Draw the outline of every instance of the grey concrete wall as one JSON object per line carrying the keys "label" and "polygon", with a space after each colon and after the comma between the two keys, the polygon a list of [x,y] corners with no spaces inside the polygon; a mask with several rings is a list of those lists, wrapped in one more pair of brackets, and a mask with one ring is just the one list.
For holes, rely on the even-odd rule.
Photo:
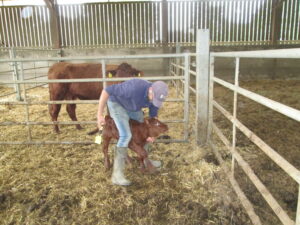
{"label": "grey concrete wall", "polygon": [[[300,59],[241,59],[240,63],[240,76],[242,80],[255,79],[300,79]],[[154,54],[175,53],[175,48],[126,48],[122,49],[66,49],[62,50],[61,55],[66,57],[85,56],[127,55]],[[25,79],[32,77],[46,75],[48,70],[48,67],[55,62],[39,62],[38,59],[44,57],[58,56],[59,55],[57,51],[44,51],[26,51],[18,52],[16,57],[25,58],[35,58],[37,62],[24,63],[24,68],[29,69],[25,71]],[[125,61],[129,63],[138,69],[143,70],[146,76],[157,76],[168,75],[169,67],[169,59],[160,59],[139,59],[117,60],[112,60],[106,63],[113,64],[118,64]],[[221,58],[216,59],[215,68],[215,75],[228,79],[233,79],[235,63],[233,59]],[[8,71],[12,69],[9,63],[0,63],[0,80],[12,80],[12,73],[10,72],[1,73],[1,71]],[[180,52],[195,52],[195,47],[182,47]],[[0,58],[9,58],[9,52],[0,52]],[[195,57],[192,57],[191,63],[195,64]],[[35,69],[29,70],[35,67],[46,67],[44,68]],[[192,65],[191,69],[196,69]],[[87,60],[83,60],[82,62],[87,62]],[[97,63],[97,60],[92,62]]]}
{"label": "grey concrete wall", "polygon": [[[242,58],[240,61],[240,80],[263,79],[300,79],[300,59],[263,59]],[[234,80],[235,64],[235,60],[231,58],[215,58],[215,74],[216,76],[225,78],[230,80]],[[195,52],[195,48],[191,47],[184,47],[180,50],[183,52]],[[218,48],[212,48],[211,51],[219,52],[222,49]],[[250,50],[248,49],[237,49],[238,51],[245,50]],[[227,51],[232,51],[235,49],[227,49]]]}

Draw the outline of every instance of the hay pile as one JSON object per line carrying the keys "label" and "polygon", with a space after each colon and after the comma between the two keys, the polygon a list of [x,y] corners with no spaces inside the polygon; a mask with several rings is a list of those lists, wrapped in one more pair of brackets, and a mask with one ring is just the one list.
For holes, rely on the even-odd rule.
{"label": "hay pile", "polygon": [[[164,164],[160,172],[152,175],[140,173],[137,163],[126,167],[126,177],[134,183],[129,187],[121,187],[112,185],[110,181],[111,171],[105,171],[103,164],[103,156],[100,145],[66,145],[26,146],[22,145],[0,146],[0,220],[0,224],[106,224],[114,225],[127,224],[201,224],[205,225],[220,224],[250,224],[249,220],[232,191],[215,159],[207,149],[197,147],[193,144],[156,144],[152,146],[151,158],[162,160]],[[61,135],[53,134],[51,126],[40,126],[33,126],[32,132],[33,140],[91,140],[95,138],[85,134],[96,127],[86,125],[84,130],[75,130],[74,126],[61,126]],[[25,106],[2,105],[0,109],[1,116],[0,121],[20,122],[25,120]],[[18,141],[27,140],[27,128],[23,126],[6,126],[0,134],[1,141]],[[183,109],[182,103],[167,103],[161,113],[161,119],[178,119],[182,117]],[[30,106],[30,121],[50,121],[47,105],[40,106]],[[96,105],[78,105],[77,112],[79,120],[94,120],[96,113]],[[41,100],[48,100],[48,90],[44,88],[37,88],[28,92],[28,98],[36,101]],[[170,130],[168,134],[174,138],[180,139],[183,134],[182,125],[169,124]],[[63,106],[58,121],[70,121]],[[191,142],[194,143],[193,131],[191,133]],[[173,96],[175,91],[171,90]]]}
{"label": "hay pile", "polygon": [[[223,225],[230,224],[241,225],[250,224],[249,220],[232,191],[230,186],[213,156],[204,148],[198,148],[194,145],[193,132],[190,132],[191,144],[153,144],[151,154],[152,158],[162,160],[164,164],[160,172],[152,175],[140,173],[137,163],[126,167],[126,177],[134,183],[128,187],[113,186],[110,181],[111,171],[105,171],[103,164],[103,156],[100,145],[47,145],[43,146],[5,145],[0,146],[0,224],[79,224],[101,224],[105,225],[136,224],[144,225],[157,224],[184,224]],[[53,134],[51,126],[41,126],[34,126],[32,132],[33,140],[91,140],[95,139],[85,134],[96,126],[86,126],[84,130],[75,130],[74,126],[61,126],[61,135]],[[24,121],[25,115],[25,106],[1,106],[0,111],[0,121]],[[27,139],[27,129],[22,125],[2,128],[0,140],[22,141]],[[167,103],[161,113],[161,119],[177,119],[182,117],[183,107],[181,103]],[[30,106],[30,121],[50,121],[47,105],[40,106]],[[96,105],[78,105],[77,113],[79,120],[94,120],[96,113]],[[44,88],[39,88],[29,91],[28,97],[35,100],[48,100],[48,90]],[[181,138],[183,134],[182,125],[169,124],[170,130],[168,134],[173,138]],[[70,121],[63,106],[58,121]],[[175,95],[172,89],[171,98]]]}

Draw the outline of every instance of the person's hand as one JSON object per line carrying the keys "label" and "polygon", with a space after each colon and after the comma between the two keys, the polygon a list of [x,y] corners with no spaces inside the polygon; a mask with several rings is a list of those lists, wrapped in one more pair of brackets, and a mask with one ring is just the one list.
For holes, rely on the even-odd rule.
{"label": "person's hand", "polygon": [[102,116],[98,116],[97,125],[99,130],[103,128],[101,127],[105,125],[105,117],[101,115]]}
{"label": "person's hand", "polygon": [[152,142],[154,142],[156,138],[154,137],[149,137],[145,140],[148,142],[154,143]]}

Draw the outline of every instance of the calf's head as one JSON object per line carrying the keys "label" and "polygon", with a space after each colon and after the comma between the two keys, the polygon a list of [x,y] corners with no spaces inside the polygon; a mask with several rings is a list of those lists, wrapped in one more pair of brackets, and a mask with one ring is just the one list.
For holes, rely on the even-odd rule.
{"label": "calf's head", "polygon": [[155,118],[147,118],[146,117],[145,122],[149,131],[149,136],[152,137],[158,137],[160,134],[165,132],[168,131],[168,126],[157,119]]}

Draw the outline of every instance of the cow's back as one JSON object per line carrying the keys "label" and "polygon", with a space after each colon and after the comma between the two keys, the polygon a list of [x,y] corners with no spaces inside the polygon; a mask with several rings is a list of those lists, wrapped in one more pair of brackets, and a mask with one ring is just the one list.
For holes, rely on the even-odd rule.
{"label": "cow's back", "polygon": [[[84,63],[76,64],[64,62],[60,62],[53,65],[49,70],[48,75],[48,79],[79,79],[98,78],[102,78],[102,64]],[[75,98],[84,99],[98,99],[101,93],[103,87],[101,82],[84,82],[80,83],[69,83],[53,84],[49,84],[50,92],[64,93],[65,99],[77,99]],[[118,66],[114,65],[107,65],[106,70],[114,69]]]}

